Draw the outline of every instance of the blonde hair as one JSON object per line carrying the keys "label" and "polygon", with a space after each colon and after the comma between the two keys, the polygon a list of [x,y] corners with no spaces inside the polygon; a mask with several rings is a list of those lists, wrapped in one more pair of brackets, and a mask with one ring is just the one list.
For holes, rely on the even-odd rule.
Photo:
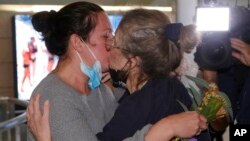
{"label": "blonde hair", "polygon": [[165,75],[169,75],[169,73],[179,66],[180,62],[182,58],[182,53],[178,47],[172,42],[168,40],[164,33],[165,26],[170,23],[169,19],[164,13],[157,10],[136,9],[130,11],[125,14],[118,27],[115,38],[117,38],[116,45],[123,49],[123,54],[126,56],[132,55],[137,56],[142,60],[140,65],[141,69],[141,74],[145,74],[149,77],[153,77]]}
{"label": "blonde hair", "polygon": [[200,42],[201,38],[199,32],[196,31],[196,26],[194,25],[186,25],[188,26],[183,26],[181,29],[181,31],[178,43],[179,43],[180,46],[184,52],[188,53],[192,52],[192,51]]}

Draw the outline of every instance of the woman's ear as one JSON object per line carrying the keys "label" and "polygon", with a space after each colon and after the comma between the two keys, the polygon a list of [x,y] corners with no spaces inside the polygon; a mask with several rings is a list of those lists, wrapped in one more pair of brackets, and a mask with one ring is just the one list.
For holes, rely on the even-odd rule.
{"label": "woman's ear", "polygon": [[130,63],[131,61],[130,67],[133,68],[140,66],[141,62],[141,59],[137,56],[130,58]]}
{"label": "woman's ear", "polygon": [[78,52],[82,51],[81,50],[81,41],[79,36],[75,34],[72,34],[70,37],[69,42],[70,46],[71,46]]}

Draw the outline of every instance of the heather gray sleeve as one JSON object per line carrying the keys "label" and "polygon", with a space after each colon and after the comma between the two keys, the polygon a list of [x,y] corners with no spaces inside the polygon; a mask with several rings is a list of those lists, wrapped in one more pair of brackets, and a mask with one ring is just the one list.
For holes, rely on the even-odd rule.
{"label": "heather gray sleeve", "polygon": [[52,140],[55,141],[97,141],[97,139],[95,135],[91,129],[89,123],[84,117],[87,116],[85,113],[83,105],[81,105],[82,101],[80,95],[79,97],[76,95],[72,95],[72,92],[68,92],[62,89],[53,91],[52,93],[57,96],[56,97],[50,98],[51,103],[50,106],[51,110],[50,111],[50,122],[52,133]]}
{"label": "heather gray sleeve", "polygon": [[120,88],[114,88],[114,91],[113,92],[116,100],[118,101],[123,95],[125,91],[124,89]]}
{"label": "heather gray sleeve", "polygon": [[[101,130],[105,123],[109,121],[116,107],[115,101],[111,100],[114,99],[111,95],[107,95],[108,92],[101,89],[102,93],[99,95],[89,95],[92,97],[92,101],[88,101],[90,105],[90,109],[86,107],[84,103],[81,95],[76,93],[70,89],[62,85],[63,86],[53,85],[59,82],[53,82],[46,86],[42,86],[37,90],[33,93],[39,93],[41,96],[41,109],[43,106],[44,101],[48,99],[50,102],[50,125],[52,133],[52,140],[55,141],[97,141],[96,134]],[[133,137],[126,139],[126,141],[143,141],[145,133],[147,132],[149,127],[145,126],[142,130],[136,132]],[[108,118],[100,118],[100,120],[96,119],[96,115],[103,115]],[[28,136],[28,141],[34,141],[30,133]],[[101,110],[105,110],[106,114],[102,114]],[[104,103],[105,106],[101,106],[100,103]],[[103,119],[107,119],[104,123]],[[106,99],[101,99],[102,97]]]}
{"label": "heather gray sleeve", "polygon": [[[145,126],[140,130],[137,131],[133,136],[134,137],[130,137],[123,140],[124,141],[144,141],[144,137],[145,135],[148,131],[151,126],[152,125],[147,125]],[[29,135],[28,137],[28,141],[36,141],[32,138],[29,138],[33,136]],[[95,139],[93,140],[87,140],[90,141],[97,141]],[[82,141],[85,141],[85,139],[82,139]]]}
{"label": "heather gray sleeve", "polygon": [[124,139],[123,141],[144,141],[145,134],[147,133],[149,129],[152,125],[150,124],[147,125],[142,128],[142,129],[137,131],[132,137]]}
{"label": "heather gray sleeve", "polygon": [[71,91],[64,88],[54,87],[54,89],[46,89],[46,88],[37,92],[35,92],[41,94],[41,107],[43,107],[43,104],[46,99],[48,99],[50,103],[50,123],[52,138],[53,141],[97,141],[97,139],[95,135],[91,129],[90,126],[84,116],[87,116],[83,110],[82,100],[80,95],[73,94]]}

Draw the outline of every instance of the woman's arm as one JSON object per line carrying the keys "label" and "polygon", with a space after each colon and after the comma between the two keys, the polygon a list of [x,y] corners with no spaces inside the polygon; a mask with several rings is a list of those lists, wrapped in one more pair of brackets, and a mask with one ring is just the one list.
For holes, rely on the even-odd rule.
{"label": "woman's arm", "polygon": [[[57,90],[59,89],[53,90],[45,90],[47,89],[38,92],[36,91],[33,93],[39,93],[41,97],[40,96],[40,101],[35,101],[40,104],[40,109],[36,108],[35,112],[40,114],[41,112],[40,117],[39,114],[35,114],[29,119],[34,120],[35,123],[39,124],[39,118],[42,119],[42,116],[48,116],[43,114],[42,113],[46,111],[42,110],[45,100],[49,100],[50,104],[49,123],[45,122],[44,122],[39,125],[45,124],[49,124],[50,129],[51,137],[53,141],[67,141],[71,140],[78,141],[86,140],[91,141],[97,141],[97,139],[91,128],[85,119],[84,114],[83,114],[85,110],[82,104],[82,99],[80,99],[81,95],[73,95],[69,92],[64,90],[65,89]],[[45,131],[48,129],[44,129],[39,132]],[[29,105],[30,108],[33,105]],[[28,134],[32,134],[29,131]],[[38,128],[43,128],[41,127],[35,127]],[[34,106],[33,109],[35,109]]]}
{"label": "woman's arm", "polygon": [[[183,138],[188,138],[198,134],[203,130],[207,128],[207,123],[206,119],[202,116],[195,112],[183,112],[183,113],[172,115],[162,119],[155,124],[150,127],[149,125],[145,126],[142,130],[136,132],[133,137],[131,137],[124,140],[127,141],[156,141],[154,140],[163,141],[169,140],[172,138],[176,136]],[[27,109],[27,112],[28,126],[37,140],[38,141],[52,141],[51,136],[51,134],[49,124],[49,102],[44,103],[44,109],[43,114],[40,110],[39,103],[40,96],[38,95],[33,97],[32,97],[29,105]]]}
{"label": "woman's arm", "polygon": [[154,140],[160,141],[164,141],[172,139],[173,137],[188,138],[189,138],[195,135],[199,135],[201,131],[207,129],[207,120],[201,115],[196,112],[185,112],[181,113],[169,116],[162,119],[155,124],[150,128],[148,132],[145,136],[145,141],[156,141]]}

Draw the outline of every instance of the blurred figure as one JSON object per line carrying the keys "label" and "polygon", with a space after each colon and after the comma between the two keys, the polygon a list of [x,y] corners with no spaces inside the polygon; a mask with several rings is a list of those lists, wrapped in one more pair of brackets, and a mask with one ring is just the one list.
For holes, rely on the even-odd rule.
{"label": "blurred figure", "polygon": [[32,72],[32,81],[35,81],[35,77],[36,65],[36,54],[38,50],[37,51],[37,46],[35,42],[35,37],[31,37],[29,43],[28,41],[28,46],[30,53],[31,62]]}
{"label": "blurred figure", "polygon": [[[196,48],[197,46],[200,42],[200,33],[196,31],[196,29],[195,25],[189,25],[183,26],[183,25],[179,23],[177,24],[171,24],[167,26],[170,26],[171,30],[175,30],[172,32],[177,34],[178,35],[174,38],[172,38],[170,39],[178,45],[176,46],[179,46],[183,52],[183,57],[181,61],[181,63],[178,67],[174,72],[179,78],[186,87],[190,87],[188,86],[191,85],[197,89],[198,91],[199,89],[194,82],[190,81],[185,75],[188,75],[196,77],[197,76],[199,71],[199,67],[197,63],[194,60],[194,53],[196,52]],[[174,35],[170,35],[168,36],[172,36]]]}
{"label": "blurred figure", "polygon": [[[224,92],[229,98],[231,102],[233,111],[233,119],[229,122],[232,122],[232,124],[246,124],[250,125],[250,110],[249,112],[250,106],[249,102],[250,100],[250,91],[249,87],[250,83],[250,72],[249,74],[250,68],[249,70],[250,62],[250,45],[239,39],[235,38],[230,39],[231,43],[231,47],[234,49],[231,55],[240,61],[234,61],[230,67],[224,69],[214,70],[203,70],[203,78],[210,82],[214,82],[218,84],[220,90]],[[214,132],[212,136],[212,137],[216,138],[216,141],[222,141],[222,135],[225,131],[221,131],[219,132]]]}
{"label": "blurred figure", "polygon": [[24,84],[26,79],[28,79],[30,86],[32,86],[30,75],[30,67],[31,55],[30,51],[28,47],[25,47],[22,52],[23,62],[23,66],[24,70],[23,73],[23,77],[21,85],[21,92],[24,92]]}
{"label": "blurred figure", "polygon": [[[250,125],[250,101],[249,103],[250,99],[250,72],[249,74],[250,68],[249,70],[250,62],[250,44],[248,44],[245,42],[239,39],[235,38],[231,38],[231,45],[234,50],[233,51],[232,55],[242,63],[246,66],[244,73],[245,73],[244,77],[242,77],[241,81],[243,81],[241,90],[239,96],[238,108],[236,112],[236,120],[238,124],[245,124]],[[242,72],[241,73],[242,75]]]}
{"label": "blurred figure", "polygon": [[49,72],[51,72],[52,71],[55,60],[54,59],[54,55],[48,52],[47,53],[48,57],[47,70]]}
{"label": "blurred figure", "polygon": [[241,40],[236,38],[231,38],[231,43],[232,49],[233,47],[236,51],[235,52],[234,50],[232,55],[240,61],[247,66],[250,66],[250,44],[248,44]]}
{"label": "blurred figure", "polygon": [[41,47],[42,51],[47,57],[48,58],[47,63],[43,64],[44,66],[43,65],[44,72],[48,73],[52,71],[55,61],[54,59],[54,55],[48,51],[45,45],[42,45]]}

